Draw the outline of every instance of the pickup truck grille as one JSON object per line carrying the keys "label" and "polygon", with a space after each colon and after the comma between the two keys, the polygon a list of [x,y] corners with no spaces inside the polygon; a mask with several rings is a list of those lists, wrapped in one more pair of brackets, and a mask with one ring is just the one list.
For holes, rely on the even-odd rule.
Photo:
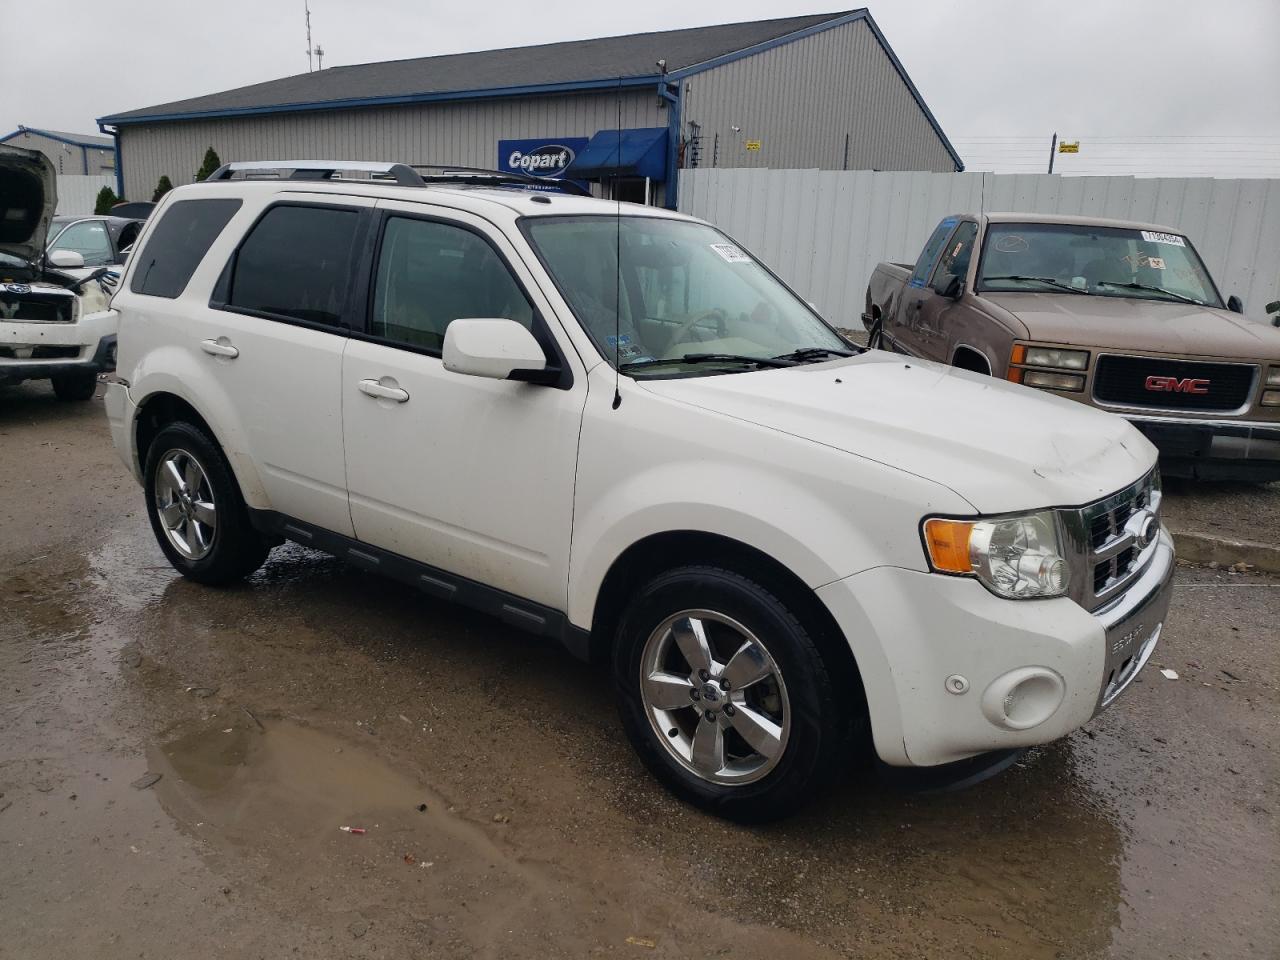
{"label": "pickup truck grille", "polygon": [[1102,354],[1098,359],[1094,375],[1094,396],[1101,404],[1181,410],[1226,412],[1240,409],[1246,405],[1253,390],[1258,370],[1256,365],[1246,364],[1172,360]]}

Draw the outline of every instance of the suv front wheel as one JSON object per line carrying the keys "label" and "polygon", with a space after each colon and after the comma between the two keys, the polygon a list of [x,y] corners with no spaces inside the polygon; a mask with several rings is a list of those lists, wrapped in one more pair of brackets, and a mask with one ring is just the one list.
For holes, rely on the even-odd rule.
{"label": "suv front wheel", "polygon": [[842,764],[845,741],[831,676],[813,639],[801,620],[764,585],[732,571],[693,565],[663,573],[639,590],[624,615],[614,652],[614,676],[623,724],[633,745],[650,771],[677,795],[717,815],[740,821],[763,821],[787,815],[809,798]]}
{"label": "suv front wheel", "polygon": [[149,448],[145,468],[145,488],[147,511],[156,538],[171,564],[185,577],[205,584],[222,585],[240,580],[260,567],[270,549],[252,526],[234,474],[217,444],[200,428],[187,422],[175,422],[158,431]]}

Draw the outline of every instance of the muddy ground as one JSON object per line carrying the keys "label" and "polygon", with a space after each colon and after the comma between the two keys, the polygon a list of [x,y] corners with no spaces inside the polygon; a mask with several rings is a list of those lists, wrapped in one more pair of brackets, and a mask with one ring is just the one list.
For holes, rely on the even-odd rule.
{"label": "muddy ground", "polygon": [[1033,752],[1000,777],[958,794],[903,794],[853,777],[791,821],[761,829],[730,826],[676,803],[647,777],[623,740],[604,674],[488,618],[452,608],[296,547],[281,548],[247,586],[213,591],[178,579],[152,541],[138,491],[111,448],[100,404],[60,405],[43,385],[0,389],[0,958],[127,957],[751,957],[1270,958],[1280,956],[1280,759],[1280,580],[1185,567],[1156,661],[1115,707],[1067,740]]}

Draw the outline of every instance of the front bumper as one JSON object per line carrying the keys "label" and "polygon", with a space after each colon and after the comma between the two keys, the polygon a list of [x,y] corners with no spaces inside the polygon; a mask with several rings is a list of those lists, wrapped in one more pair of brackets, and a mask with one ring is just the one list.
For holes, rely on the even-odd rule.
{"label": "front bumper", "polygon": [[84,316],[74,323],[0,322],[0,347],[7,350],[31,348],[65,355],[45,358],[0,356],[0,383],[15,383],[69,373],[100,373],[115,370],[117,322],[116,312],[108,310]]}
{"label": "front bumper", "polygon": [[820,587],[817,592],[842,627],[862,674],[876,750],[881,760],[893,766],[938,766],[992,751],[1010,750],[1057,740],[1084,724],[1123,692],[1152,654],[1167,612],[1174,565],[1172,539],[1162,530],[1148,567],[1123,594],[1094,614],[1067,598],[1012,602],[996,597],[975,581],[884,566]]}
{"label": "front bumper", "polygon": [[1126,418],[1156,446],[1160,453],[1162,473],[1167,476],[1189,476],[1204,479],[1274,479],[1280,476],[1280,423],[1255,421],[1215,420],[1140,416],[1125,414]]}

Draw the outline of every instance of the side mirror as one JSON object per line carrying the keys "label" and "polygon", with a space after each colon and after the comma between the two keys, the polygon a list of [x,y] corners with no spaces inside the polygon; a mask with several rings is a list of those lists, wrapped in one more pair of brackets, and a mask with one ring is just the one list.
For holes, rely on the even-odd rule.
{"label": "side mirror", "polygon": [[931,286],[935,293],[952,300],[959,300],[964,293],[964,279],[959,276],[947,274],[935,281]]}
{"label": "side mirror", "polygon": [[1244,307],[1243,302],[1239,296],[1235,295],[1231,295],[1227,301],[1227,310],[1240,314],[1244,313]]}
{"label": "side mirror", "polygon": [[503,380],[509,379],[537,383],[555,383],[560,372],[548,367],[543,350],[529,330],[513,320],[502,318],[460,318],[451,322],[446,329],[443,347],[443,365],[446,370],[460,374]]}
{"label": "side mirror", "polygon": [[47,262],[51,267],[66,269],[79,269],[85,266],[84,258],[80,253],[69,250],[61,249],[50,252],[47,257]]}

